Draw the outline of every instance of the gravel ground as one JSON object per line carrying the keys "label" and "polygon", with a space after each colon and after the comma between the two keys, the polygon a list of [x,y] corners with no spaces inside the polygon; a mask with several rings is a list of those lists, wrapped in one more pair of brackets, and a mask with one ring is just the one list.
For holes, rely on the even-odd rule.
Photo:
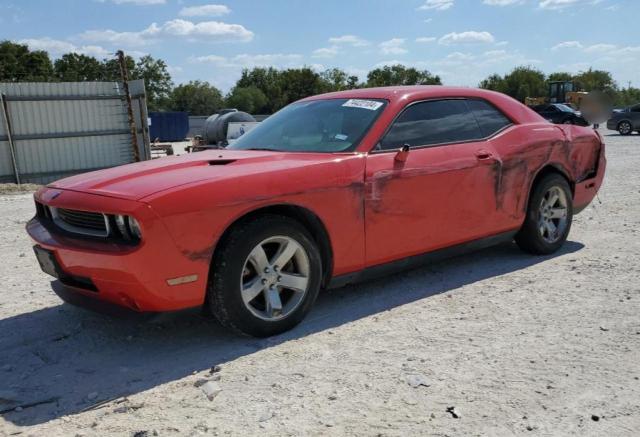
{"label": "gravel ground", "polygon": [[508,244],[374,282],[324,293],[306,321],[292,332],[266,340],[237,337],[195,314],[166,317],[151,323],[115,320],[61,304],[50,290],[48,277],[39,270],[23,227],[34,211],[29,194],[0,195],[1,284],[0,289],[0,411],[0,435],[290,435],[552,435],[635,436],[640,429],[640,187],[640,136],[622,137],[603,130],[608,146],[609,167],[600,199],[576,218],[569,241],[560,253],[547,257],[531,257]]}

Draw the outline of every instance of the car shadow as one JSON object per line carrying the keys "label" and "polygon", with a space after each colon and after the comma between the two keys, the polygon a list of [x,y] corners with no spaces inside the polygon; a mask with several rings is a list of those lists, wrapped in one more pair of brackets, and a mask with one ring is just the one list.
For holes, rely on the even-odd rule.
{"label": "car shadow", "polygon": [[63,304],[0,320],[0,351],[0,410],[4,419],[18,426],[36,425],[66,415],[78,413],[110,400],[131,395],[267,348],[341,325],[409,303],[458,288],[465,285],[529,267],[580,250],[584,245],[568,241],[560,251],[551,256],[537,257],[522,253],[513,243],[501,245],[370,282],[322,292],[314,308],[303,323],[287,333],[267,339],[256,339],[235,335],[196,313],[166,316],[164,320],[146,323],[114,319]]}

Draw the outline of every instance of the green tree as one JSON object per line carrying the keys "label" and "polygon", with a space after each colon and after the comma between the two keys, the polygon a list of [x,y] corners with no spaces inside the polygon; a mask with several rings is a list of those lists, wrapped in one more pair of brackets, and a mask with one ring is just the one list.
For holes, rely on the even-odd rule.
{"label": "green tree", "polygon": [[281,72],[281,89],[283,90],[284,104],[285,105],[303,98],[324,92],[324,84],[319,74],[310,68],[305,67],[297,69],[288,69]]}
{"label": "green tree", "polygon": [[549,75],[547,79],[548,82],[557,81],[573,81],[574,78],[572,74],[567,72],[556,72],[549,74]]}
{"label": "green tree", "polygon": [[261,109],[264,108],[267,103],[267,98],[261,90],[254,86],[248,87],[234,87],[233,89],[226,98],[226,106],[230,108],[235,108],[239,110],[254,114]]}
{"label": "green tree", "polygon": [[526,66],[521,66],[516,68],[504,76],[504,89],[501,91],[522,102],[528,97],[541,97],[547,95],[546,79],[544,73],[534,68]]}
{"label": "green tree", "polygon": [[236,82],[236,87],[240,88],[257,87],[266,97],[266,102],[264,106],[255,110],[255,112],[266,114],[273,113],[288,104],[299,99],[327,91],[327,84],[317,72],[307,67],[293,69],[279,70],[272,67],[265,68],[261,67],[257,67],[250,70],[247,69],[243,70],[241,78]]}
{"label": "green tree", "polygon": [[503,77],[498,74],[492,74],[483,80],[479,83],[479,87],[484,89],[501,92],[504,92],[505,88],[505,81]]}
{"label": "green tree", "polygon": [[574,77],[574,80],[580,89],[584,91],[599,91],[612,94],[616,91],[617,86],[610,73],[602,70],[594,70],[590,68],[588,71],[581,72]]}
{"label": "green tree", "polygon": [[102,63],[95,58],[81,54],[73,53],[68,53],[57,59],[54,63],[55,76],[57,80],[69,82],[88,81],[94,81],[103,80],[104,76],[104,67]]}
{"label": "green tree", "polygon": [[191,81],[186,84],[182,84],[174,88],[171,94],[168,106],[171,110],[188,112],[191,115],[211,115],[219,111],[223,106],[223,100],[221,92],[215,87],[208,83],[209,82],[195,81]]}
{"label": "green tree", "polygon": [[386,66],[372,70],[368,73],[367,78],[366,87],[373,87],[403,85],[442,85],[440,77],[436,75],[432,75],[428,70],[418,70],[412,67],[408,67],[398,64],[399,65]]}
{"label": "green tree", "polygon": [[338,68],[332,68],[324,71],[319,75],[324,82],[326,87],[326,92],[333,91],[339,91],[343,90],[350,89],[350,76],[344,71]]}
{"label": "green tree", "polygon": [[53,66],[47,52],[43,51],[30,51],[27,45],[14,43],[6,40],[0,43],[0,81],[21,82],[50,81],[54,79]]}
{"label": "green tree", "polygon": [[140,58],[133,69],[130,73],[130,79],[144,79],[149,110],[154,111],[165,109],[169,103],[168,101],[173,85],[171,77],[167,69],[167,65],[162,59],[155,59],[149,55],[145,55]]}
{"label": "green tree", "polygon": [[640,88],[628,87],[630,88],[620,89],[616,94],[613,103],[615,107],[626,107],[640,103]]}
{"label": "green tree", "polygon": [[[102,63],[103,63],[103,80],[108,81],[121,81],[121,77],[120,66],[118,60],[114,58],[110,59],[104,59]],[[132,76],[131,75],[136,66],[135,61],[131,56],[125,55],[125,62],[131,80]]]}
{"label": "green tree", "polygon": [[255,110],[256,112],[266,114],[271,114],[286,104],[281,85],[281,72],[273,67],[264,68],[262,67],[257,67],[250,70],[246,69],[243,70],[240,78],[237,82],[235,86],[241,88],[255,87],[262,91],[268,100],[263,107]]}

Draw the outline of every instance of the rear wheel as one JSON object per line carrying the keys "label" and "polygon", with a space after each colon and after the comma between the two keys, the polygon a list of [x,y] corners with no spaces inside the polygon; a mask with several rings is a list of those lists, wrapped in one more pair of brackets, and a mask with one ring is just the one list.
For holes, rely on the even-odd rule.
{"label": "rear wheel", "polygon": [[545,176],[534,186],[530,198],[525,222],[515,238],[516,242],[522,250],[535,254],[549,254],[558,250],[565,242],[570,230],[573,215],[571,190],[565,178],[557,174],[550,174]]}
{"label": "rear wheel", "polygon": [[618,125],[618,132],[622,135],[630,135],[632,132],[632,126],[630,122],[625,120],[621,121]]}
{"label": "rear wheel", "polygon": [[284,216],[266,215],[232,229],[213,262],[209,283],[207,304],[214,315],[223,325],[245,334],[262,337],[278,334],[294,327],[305,317],[316,299],[321,284],[322,270],[320,254],[311,236],[299,222]]}

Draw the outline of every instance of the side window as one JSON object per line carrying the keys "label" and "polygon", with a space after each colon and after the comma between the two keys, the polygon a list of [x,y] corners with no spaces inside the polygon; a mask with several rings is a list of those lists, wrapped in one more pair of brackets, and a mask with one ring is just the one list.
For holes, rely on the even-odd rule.
{"label": "side window", "polygon": [[482,138],[483,136],[473,116],[469,111],[465,100],[457,99],[455,100],[441,100],[422,102],[414,104],[405,109],[395,121],[381,142],[380,147],[385,150],[398,148],[405,144],[413,147],[447,143],[467,141]]}
{"label": "side window", "polygon": [[500,130],[512,124],[510,120],[501,112],[491,104],[483,100],[468,100],[468,104],[470,109],[475,116],[484,137],[488,137],[494,134]]}
{"label": "side window", "polygon": [[636,105],[632,107],[631,107],[630,111],[633,112],[640,112],[640,105]]}

